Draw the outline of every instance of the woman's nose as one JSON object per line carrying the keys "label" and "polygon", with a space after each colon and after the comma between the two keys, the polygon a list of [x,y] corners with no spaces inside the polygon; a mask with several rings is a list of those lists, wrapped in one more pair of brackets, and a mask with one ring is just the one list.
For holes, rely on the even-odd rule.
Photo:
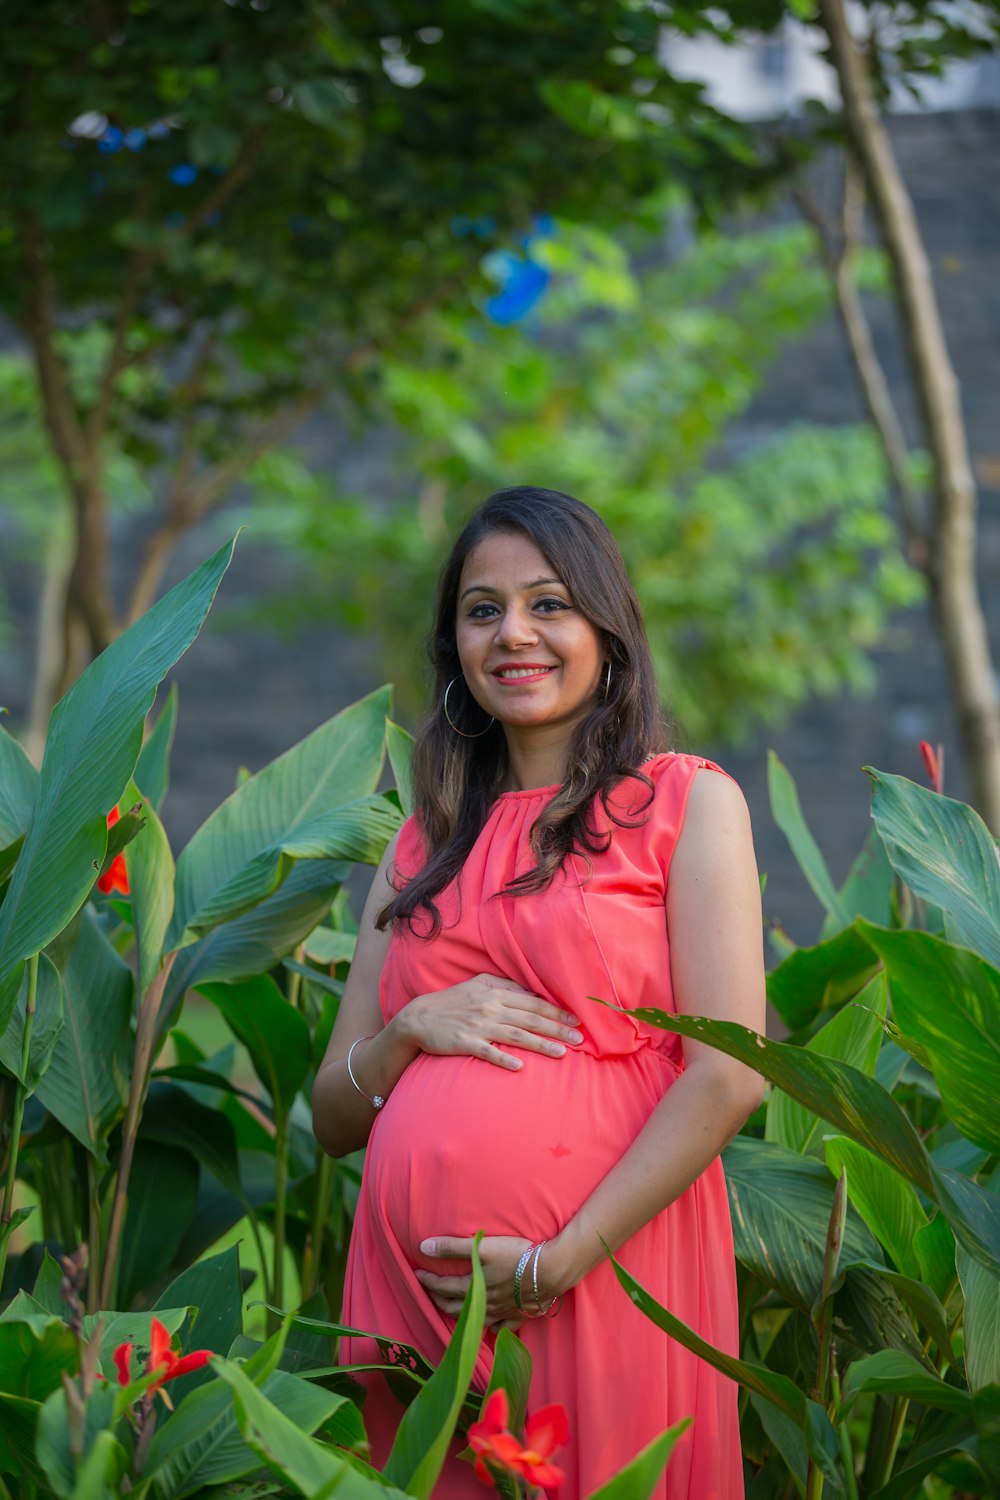
{"label": "woman's nose", "polygon": [[496,638],[498,643],[510,648],[530,643],[538,639],[534,620],[528,611],[517,605],[512,605],[505,609],[498,623]]}

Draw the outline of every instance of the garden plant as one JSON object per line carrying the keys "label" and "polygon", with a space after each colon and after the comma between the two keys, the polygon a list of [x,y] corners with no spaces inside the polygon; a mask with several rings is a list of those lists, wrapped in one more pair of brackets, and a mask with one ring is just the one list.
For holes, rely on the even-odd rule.
{"label": "garden plant", "polygon": [[[454,1439],[504,1495],[531,1493],[559,1467],[560,1411],[533,1407],[527,1350],[505,1329],[486,1398],[468,1389],[483,1326],[484,1294],[478,1269],[446,1356],[434,1370],[410,1347],[380,1339],[381,1364],[406,1406],[396,1443],[381,1474],[369,1467],[359,1371],[336,1366],[339,1294],[360,1161],[325,1158],[309,1132],[309,1085],[329,1034],[354,941],[344,883],[354,863],[375,864],[409,806],[408,736],[392,722],[388,688],[346,709],[233,791],[175,859],[161,823],[176,699],[147,723],[158,686],[199,632],[232,553],[229,542],[108,647],[54,709],[41,770],[0,730],[0,1035],[4,1192],[0,1246],[6,1304],[0,1318],[0,1496],[70,1497],[304,1494],[429,1496]],[[648,1011],[643,1019],[730,1051],[766,1075],[771,1095],[725,1152],[740,1278],[740,1357],[711,1349],[617,1267],[623,1290],[661,1327],[738,1381],[750,1498],[996,1494],[1000,1476],[1000,1125],[1000,875],[995,842],[970,808],[891,774],[870,771],[874,826],[844,884],[836,886],[806,825],[790,774],[771,760],[772,807],[827,915],[816,945],[798,948],[773,927],[778,954],[768,993],[788,1033],[779,1043],[727,1024]],[[649,1495],[682,1432],[672,1428],[598,1493],[610,1497]],[[386,749],[397,786],[380,792]]]}

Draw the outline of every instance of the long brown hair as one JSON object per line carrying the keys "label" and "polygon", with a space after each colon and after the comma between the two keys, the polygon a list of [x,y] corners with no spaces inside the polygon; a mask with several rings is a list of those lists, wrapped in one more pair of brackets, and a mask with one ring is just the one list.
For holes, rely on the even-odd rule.
{"label": "long brown hair", "polygon": [[[519,532],[533,542],[565,585],[577,607],[599,633],[610,664],[608,696],[600,693],[573,734],[564,784],[536,819],[529,837],[538,864],[512,881],[506,890],[521,895],[547,887],[570,852],[588,857],[607,848],[611,834],[596,831],[588,815],[598,795],[611,821],[626,821],[609,807],[610,793],[628,776],[644,784],[648,795],[636,812],[642,813],[652,799],[652,783],[639,767],[665,744],[652,663],[641,610],[617,545],[602,518],[577,499],[558,491],[522,486],[494,493],[475,513],[458,538],[440,577],[434,626],[427,646],[433,673],[433,705],[416,738],[413,766],[415,810],[425,842],[426,864],[401,884],[376,921],[380,928],[399,918],[410,923],[422,911],[421,935],[434,936],[440,929],[440,915],[433,898],[458,875],[502,786],[507,769],[506,741],[501,724],[492,722],[479,734],[485,719],[465,685],[456,644],[458,586],[466,558],[488,535]],[[443,711],[445,691],[456,678],[447,707],[452,718],[469,737],[454,732]]]}

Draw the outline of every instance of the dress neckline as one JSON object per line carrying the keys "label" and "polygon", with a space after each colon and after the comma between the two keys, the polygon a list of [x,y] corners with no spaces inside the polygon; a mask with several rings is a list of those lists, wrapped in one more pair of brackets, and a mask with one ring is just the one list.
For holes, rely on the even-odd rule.
{"label": "dress neckline", "polygon": [[[536,788],[515,789],[498,793],[495,800],[494,805],[502,800],[523,799],[542,796],[550,797],[561,790],[563,783],[556,783]],[[641,770],[658,760],[668,757],[677,753],[672,751],[660,752],[653,754],[645,759],[637,769]]]}

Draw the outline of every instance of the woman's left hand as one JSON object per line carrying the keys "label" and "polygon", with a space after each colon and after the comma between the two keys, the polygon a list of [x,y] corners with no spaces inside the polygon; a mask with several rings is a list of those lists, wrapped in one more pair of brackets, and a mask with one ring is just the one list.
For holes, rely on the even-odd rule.
{"label": "woman's left hand", "polygon": [[[486,1325],[494,1330],[504,1327],[515,1328],[534,1313],[533,1259],[526,1268],[521,1287],[522,1312],[518,1310],[514,1301],[514,1274],[522,1254],[536,1242],[521,1238],[504,1236],[484,1236],[480,1241],[478,1251],[486,1288]],[[465,1260],[470,1262],[469,1273],[440,1276],[418,1268],[415,1274],[441,1312],[455,1318],[460,1312],[471,1281],[471,1259],[473,1238],[442,1237],[424,1240],[419,1247],[423,1255],[444,1260]],[[542,1305],[549,1303],[555,1291],[546,1275],[544,1256],[539,1265],[538,1287]]]}

